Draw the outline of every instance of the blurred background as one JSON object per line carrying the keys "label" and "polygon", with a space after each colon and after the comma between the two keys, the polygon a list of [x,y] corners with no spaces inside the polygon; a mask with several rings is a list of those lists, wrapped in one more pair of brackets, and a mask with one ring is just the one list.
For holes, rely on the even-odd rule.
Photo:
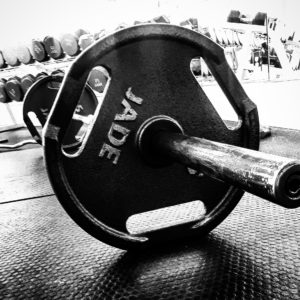
{"label": "blurred background", "polygon": [[20,41],[24,41],[35,37],[39,37],[49,34],[59,34],[66,31],[73,31],[81,26],[95,32],[101,28],[112,29],[122,22],[131,24],[135,20],[147,20],[159,15],[164,14],[168,16],[173,24],[186,18],[193,17],[198,18],[200,26],[206,26],[211,25],[218,26],[224,24],[231,9],[239,10],[253,16],[259,11],[267,12],[269,17],[277,17],[290,26],[294,28],[300,28],[300,20],[299,16],[300,2],[297,0],[291,0],[287,1],[283,0],[254,0],[250,1],[240,0],[225,0],[221,1],[213,0],[114,0],[87,0],[83,1],[73,0],[54,0],[50,1],[30,0],[23,1],[15,0],[1,1],[0,36],[0,47]]}
{"label": "blurred background", "polygon": [[[254,0],[250,1],[240,0],[89,0],[82,1],[74,0],[54,0],[50,1],[30,0],[22,1],[21,0],[1,1],[0,36],[0,103],[0,127],[23,123],[22,116],[23,102],[27,88],[43,73],[49,75],[55,70],[66,72],[72,60],[89,45],[99,38],[136,22],[152,21],[156,16],[163,16],[163,22],[185,26],[207,35],[224,48],[227,59],[250,98],[257,104],[262,124],[296,129],[300,129],[300,122],[298,117],[300,86],[300,20],[298,16],[300,9],[300,2],[296,0]],[[227,101],[223,101],[224,95],[214,80],[204,61],[197,59],[191,67],[195,75],[219,112],[226,119],[232,119],[236,117]],[[76,54],[70,54],[64,46],[68,47],[68,36],[63,42],[62,35],[78,33],[79,28],[81,33],[76,37]],[[33,48],[32,40],[37,40],[44,49],[45,57],[38,59]],[[260,24],[254,24],[253,20],[260,14]],[[237,21],[228,21],[234,15]],[[19,85],[25,81],[25,89]],[[186,24],[182,25],[183,20],[188,20]],[[192,28],[194,20],[197,25]],[[19,53],[15,53],[19,46]]]}

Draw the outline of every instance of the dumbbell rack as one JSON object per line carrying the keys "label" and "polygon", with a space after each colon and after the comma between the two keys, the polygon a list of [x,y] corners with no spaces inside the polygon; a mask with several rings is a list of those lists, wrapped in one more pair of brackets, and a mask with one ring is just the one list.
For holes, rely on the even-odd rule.
{"label": "dumbbell rack", "polygon": [[[50,74],[53,71],[58,69],[65,70],[69,67],[71,63],[74,59],[73,57],[67,57],[67,58],[56,60],[51,59],[51,60],[41,63],[37,61],[30,65],[23,65],[16,67],[12,67],[0,70],[0,78],[7,79],[11,77],[21,75],[23,72],[25,76],[26,73],[34,74],[40,72],[45,72]],[[21,128],[26,127],[23,122],[19,123],[16,118],[12,108],[11,107],[11,102],[7,103],[3,103],[10,117],[12,124],[10,125],[0,127],[0,133],[11,130],[15,130]]]}

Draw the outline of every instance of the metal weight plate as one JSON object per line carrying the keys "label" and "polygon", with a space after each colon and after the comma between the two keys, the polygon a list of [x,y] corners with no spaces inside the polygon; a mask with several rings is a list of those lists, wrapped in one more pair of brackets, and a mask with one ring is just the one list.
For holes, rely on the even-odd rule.
{"label": "metal weight plate", "polygon": [[[145,162],[139,153],[136,144],[136,135],[145,121],[157,116],[164,115],[176,120],[187,135],[196,136],[212,140],[254,149],[259,147],[259,124],[256,106],[248,98],[227,62],[222,48],[206,36],[182,27],[165,24],[144,24],[121,30],[100,40],[84,52],[74,61],[65,77],[62,87],[46,124],[44,152],[49,177],[57,197],[65,209],[78,224],[93,236],[113,246],[126,249],[135,248],[164,243],[189,236],[202,236],[217,226],[234,208],[243,194],[241,190],[222,182],[189,170],[185,166],[174,163],[163,167],[155,167]],[[77,154],[72,156],[66,155],[62,149],[62,143],[90,71],[96,66],[102,66],[109,71],[111,77],[101,106],[97,111]],[[129,233],[126,223],[130,216],[184,203],[188,203],[198,199],[203,203],[204,211],[196,220],[138,234]],[[227,127],[196,80],[190,69],[191,60],[199,56],[203,58],[239,117],[239,125],[234,130]]]}
{"label": "metal weight plate", "polygon": [[[56,76],[51,76],[43,77],[34,83],[27,92],[24,98],[23,113],[23,118],[26,125],[32,136],[38,143],[42,144],[42,138],[37,128],[33,123],[29,115],[30,111],[34,113],[42,126],[42,128],[45,124],[49,113],[53,105],[54,101],[62,82],[63,77],[58,75]],[[66,136],[63,141],[64,149],[76,147],[82,142],[77,136],[82,127],[88,125],[83,122],[84,117],[87,118],[94,113],[98,103],[97,99],[89,86],[85,86],[83,93],[77,106],[71,123],[68,128]]]}

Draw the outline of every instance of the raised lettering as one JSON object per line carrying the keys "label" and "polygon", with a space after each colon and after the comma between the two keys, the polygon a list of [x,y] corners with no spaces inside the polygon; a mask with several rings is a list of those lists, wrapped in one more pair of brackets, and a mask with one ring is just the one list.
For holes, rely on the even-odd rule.
{"label": "raised lettering", "polygon": [[40,110],[43,116],[47,119],[49,113],[49,109],[47,108],[42,109],[44,108],[40,108]]}
{"label": "raised lettering", "polygon": [[103,85],[103,84],[97,77],[94,81],[94,86],[97,87],[102,87]]}
{"label": "raised lettering", "polygon": [[77,113],[81,113],[79,112],[83,111],[84,108],[83,107],[81,104],[78,104],[76,107],[75,112]]}
{"label": "raised lettering", "polygon": [[127,99],[138,104],[142,104],[143,100],[142,98],[135,96],[132,92],[132,87],[129,87],[127,91],[126,90],[126,95]]}
{"label": "raised lettering", "polygon": [[[112,145],[113,144],[115,146],[120,146],[124,144],[130,132],[130,130],[122,126],[115,123],[112,123],[111,127],[108,133],[108,138]],[[116,136],[117,133],[120,137],[118,139]]]}
{"label": "raised lettering", "polygon": [[126,121],[132,121],[136,119],[137,114],[135,110],[131,108],[131,107],[128,101],[124,99],[123,98],[122,104],[124,107],[124,111],[120,114],[116,114],[115,119],[113,120]]}
{"label": "raised lettering", "polygon": [[197,170],[187,167],[188,173],[195,176],[202,177],[205,175],[201,172]]}
{"label": "raised lettering", "polygon": [[117,149],[113,147],[108,144],[104,143],[100,151],[99,156],[102,157],[104,157],[106,153],[107,154],[107,158],[110,159],[111,159],[114,155],[113,164],[117,164],[119,157],[121,153],[121,150]]}

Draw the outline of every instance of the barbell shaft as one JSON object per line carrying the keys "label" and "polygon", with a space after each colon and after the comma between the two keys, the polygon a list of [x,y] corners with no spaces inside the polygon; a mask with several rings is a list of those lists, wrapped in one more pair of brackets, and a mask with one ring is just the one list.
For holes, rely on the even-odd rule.
{"label": "barbell shaft", "polygon": [[203,138],[191,137],[181,134],[161,131],[154,136],[152,140],[152,149],[155,153],[165,156],[185,165],[198,170],[209,176],[226,182],[253,194],[285,207],[290,208],[300,207],[300,162],[296,160],[268,154],[261,152],[208,140]]}

